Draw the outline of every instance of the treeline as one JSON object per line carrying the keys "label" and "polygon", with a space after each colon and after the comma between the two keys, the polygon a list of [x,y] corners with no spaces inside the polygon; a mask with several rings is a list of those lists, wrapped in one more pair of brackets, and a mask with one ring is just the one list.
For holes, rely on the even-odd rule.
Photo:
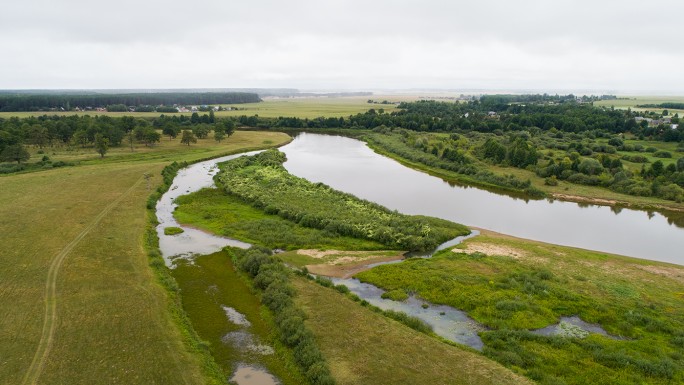
{"label": "treeline", "polygon": [[175,104],[182,105],[236,104],[260,102],[261,100],[256,93],[230,92],[220,93],[209,92],[201,93],[173,93],[142,93],[120,94],[92,94],[76,95],[72,94],[50,95],[20,94],[0,95],[0,111],[5,112],[32,111],[40,111],[54,109],[64,109],[68,111],[77,107],[81,109],[89,108],[104,108],[108,106],[158,106],[162,105],[171,106]]}
{"label": "treeline", "polygon": [[636,121],[643,113],[607,108],[598,108],[588,104],[570,102],[554,104],[532,103],[498,103],[502,100],[490,95],[482,100],[459,103],[430,101],[404,102],[399,105],[397,111],[388,114],[381,108],[345,117],[322,117],[311,119],[292,117],[265,118],[257,116],[240,116],[237,121],[244,126],[268,129],[272,128],[317,129],[371,129],[382,126],[392,129],[397,128],[423,132],[476,132],[501,134],[510,132],[525,131],[532,133],[550,132],[608,134],[632,133],[638,138],[673,142],[684,141],[684,127],[673,129],[671,124],[677,124],[680,120],[677,114],[668,121],[655,125],[644,119]]}
{"label": "treeline", "polygon": [[666,103],[652,104],[646,104],[636,105],[636,107],[641,108],[653,108],[674,109],[684,109],[684,103],[668,102],[664,102]]}
{"label": "treeline", "polygon": [[190,116],[170,116],[162,115],[158,118],[150,119],[135,118],[131,116],[126,116],[119,118],[114,118],[107,116],[47,116],[20,118],[0,119],[0,154],[8,145],[32,145],[40,148],[65,145],[78,146],[87,146],[93,143],[97,134],[101,134],[108,139],[110,146],[119,146],[123,144],[128,134],[132,132],[135,140],[144,141],[148,146],[160,141],[161,136],[156,130],[161,130],[162,134],[174,138],[183,130],[191,130],[201,139],[207,137],[208,133],[217,128],[233,130],[236,125],[235,119],[216,119],[212,110],[208,114],[202,114],[194,113]]}
{"label": "treeline", "polygon": [[[676,162],[665,162],[675,156],[671,152],[629,143],[614,134],[589,132],[581,134],[566,134],[554,129],[548,132],[536,132],[532,134],[526,131],[509,132],[504,135],[474,132],[450,135],[418,132],[381,127],[365,137],[369,144],[380,151],[428,166],[454,172],[463,176],[459,181],[524,193],[530,196],[544,196],[543,192],[531,186],[529,179],[523,181],[512,175],[497,175],[487,169],[489,165],[527,169],[543,179],[546,185],[557,186],[560,180],[575,184],[604,187],[616,192],[637,196],[655,197],[678,202],[684,201],[684,157],[680,157]],[[624,167],[624,162],[642,164],[640,171]],[[652,157],[659,158],[650,162]]]}
{"label": "treeline", "polygon": [[414,131],[435,132],[449,132],[470,131],[487,132],[529,130],[549,130],[553,128],[566,132],[579,132],[602,130],[617,133],[630,131],[636,134],[646,134],[647,125],[638,124],[631,113],[627,111],[596,108],[587,104],[568,103],[555,105],[517,104],[493,105],[483,104],[478,101],[462,103],[427,101],[402,103],[398,106],[399,110],[388,114],[382,108],[346,117],[305,119],[294,117],[267,118],[255,116],[241,116],[238,121],[245,126],[264,128],[278,128],[282,127],[304,129],[333,128],[370,129],[380,126],[392,128],[403,128]]}
{"label": "treeline", "polygon": [[[153,146],[160,142],[163,134],[173,140],[182,134],[181,139],[182,143],[190,145],[200,139],[207,139],[212,131],[214,139],[219,142],[230,136],[235,131],[236,121],[230,118],[217,119],[211,110],[208,114],[193,113],[192,116],[162,116],[154,119],[144,119],[127,116],[116,118],[105,116],[47,116],[20,118],[0,119],[0,161],[15,164],[0,164],[0,174],[10,173],[39,168],[42,169],[74,165],[70,162],[52,161],[45,153],[47,148],[64,147],[69,151],[76,147],[86,148],[93,147],[103,157],[110,147],[130,146],[132,150],[134,144],[143,144],[148,147]],[[31,154],[28,150],[30,145],[37,149],[37,153],[42,156],[39,162],[28,164]]]}
{"label": "treeline", "polygon": [[457,236],[466,234],[470,231],[464,226],[434,218],[404,215],[369,201],[361,200],[352,195],[340,192],[320,183],[313,183],[289,174],[282,165],[285,160],[285,155],[277,150],[269,150],[251,157],[242,157],[223,164],[216,183],[227,192],[238,197],[269,214],[274,214],[304,226],[324,230],[334,234],[376,241],[390,248],[414,251],[432,250],[442,243]]}
{"label": "treeline", "polygon": [[257,247],[253,247],[248,250],[244,250],[232,248],[229,252],[234,263],[239,269],[251,277],[254,287],[261,292],[261,302],[274,314],[274,320],[284,344],[292,349],[294,358],[312,385],[334,385],[335,381],[330,373],[325,359],[317,346],[314,335],[304,324],[307,315],[295,304],[293,299],[296,292],[290,281],[291,272],[283,263],[272,255],[270,250]]}
{"label": "treeline", "polygon": [[[437,140],[426,136],[399,129],[394,132],[385,129],[381,129],[372,134],[364,137],[370,145],[383,152],[397,155],[402,158],[462,175],[458,182],[500,189],[516,193],[523,193],[531,197],[541,197],[545,194],[532,186],[530,180],[522,180],[512,175],[497,175],[477,164],[473,156],[467,153],[467,147],[462,146],[466,142],[457,134],[452,134],[449,138],[442,137]],[[530,157],[534,158],[536,163],[536,152],[530,150],[527,142],[518,142],[508,155],[506,148],[502,148],[504,158],[509,156],[522,164],[531,161]],[[524,150],[519,149],[524,146]]]}

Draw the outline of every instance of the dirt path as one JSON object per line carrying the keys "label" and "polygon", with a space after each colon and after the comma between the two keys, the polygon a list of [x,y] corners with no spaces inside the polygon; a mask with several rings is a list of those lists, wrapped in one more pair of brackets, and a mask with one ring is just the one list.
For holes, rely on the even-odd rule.
{"label": "dirt path", "polygon": [[22,381],[22,385],[35,385],[39,378],[51,349],[57,322],[57,279],[60,267],[68,255],[81,240],[115,207],[126,197],[142,183],[144,179],[142,177],[121,195],[107,206],[67,245],[55,256],[52,259],[48,272],[45,290],[45,315],[41,338],[31,364]]}

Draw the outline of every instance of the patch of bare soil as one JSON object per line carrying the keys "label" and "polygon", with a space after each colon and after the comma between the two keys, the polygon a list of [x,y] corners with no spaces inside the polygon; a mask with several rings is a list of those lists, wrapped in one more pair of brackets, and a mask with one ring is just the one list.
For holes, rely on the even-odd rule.
{"label": "patch of bare soil", "polygon": [[[371,264],[382,262],[396,261],[404,259],[402,252],[392,256],[381,256],[369,254],[366,252],[342,252],[338,251],[338,253],[357,253],[357,255],[347,255],[341,254],[336,258],[317,264],[306,265],[306,269],[313,274],[346,279],[358,273],[369,269]],[[358,255],[358,253],[363,253],[363,255]]]}
{"label": "patch of bare soil", "polygon": [[658,266],[644,265],[638,265],[637,267],[642,270],[655,274],[669,278],[681,283],[684,284],[684,269],[673,267]]}
{"label": "patch of bare soil", "polygon": [[489,244],[485,243],[471,242],[466,244],[466,249],[457,249],[459,248],[452,249],[453,252],[460,253],[472,254],[477,252],[492,256],[492,255],[503,256],[507,256],[511,257],[515,259],[520,259],[528,256],[524,251],[512,247],[500,245]]}

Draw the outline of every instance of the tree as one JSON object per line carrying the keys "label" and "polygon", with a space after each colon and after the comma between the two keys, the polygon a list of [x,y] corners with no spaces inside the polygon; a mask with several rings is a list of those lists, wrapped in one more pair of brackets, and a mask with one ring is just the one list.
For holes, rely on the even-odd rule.
{"label": "tree", "polygon": [[0,154],[0,160],[7,162],[17,161],[18,164],[29,159],[30,155],[28,151],[24,148],[24,146],[20,144],[15,144],[6,147]]}
{"label": "tree", "polygon": [[506,157],[506,150],[505,146],[500,143],[496,140],[492,138],[488,138],[481,148],[482,153],[483,157],[487,159],[491,159],[494,163],[498,164],[502,162]]}
{"label": "tree", "polygon": [[80,147],[85,147],[88,142],[88,139],[87,134],[85,130],[79,130],[75,131],[71,139],[74,144],[79,144],[82,146]]}
{"label": "tree", "polygon": [[210,130],[209,126],[206,124],[198,124],[200,125],[195,125],[192,130],[198,139],[205,139],[208,137]]}
{"label": "tree", "polygon": [[133,145],[135,137],[135,134],[133,130],[132,130],[128,132],[126,136],[128,140],[130,147],[131,151],[133,152],[134,150]]}
{"label": "tree", "polygon": [[172,123],[169,123],[165,124],[163,129],[162,132],[164,135],[168,135],[170,140],[176,138],[180,131],[180,129],[176,124]]}
{"label": "tree", "polygon": [[102,159],[108,150],[109,146],[109,139],[107,138],[103,135],[98,133],[95,137],[95,149],[101,156]]}
{"label": "tree", "polygon": [[538,154],[534,146],[529,144],[524,138],[518,137],[513,143],[508,153],[509,163],[513,166],[520,168],[524,168],[529,165],[533,165],[537,163],[538,158]]}
{"label": "tree", "polygon": [[145,142],[146,146],[151,146],[155,143],[156,143],[160,142],[161,136],[156,130],[150,127],[146,127],[145,132],[143,138],[144,143]]}
{"label": "tree", "polygon": [[192,131],[188,130],[183,130],[183,133],[181,139],[181,143],[185,144],[190,145],[190,143],[197,143],[197,139],[195,135]]}
{"label": "tree", "polygon": [[42,149],[49,141],[49,136],[47,128],[41,125],[34,124],[28,128],[28,132],[29,138],[31,143],[38,146]]}
{"label": "tree", "polygon": [[231,119],[227,119],[222,121],[223,125],[223,130],[225,134],[226,137],[229,137],[234,133],[235,129],[235,121]]}
{"label": "tree", "polygon": [[225,137],[226,135],[224,130],[218,126],[216,126],[214,130],[214,138],[216,141],[220,143]]}

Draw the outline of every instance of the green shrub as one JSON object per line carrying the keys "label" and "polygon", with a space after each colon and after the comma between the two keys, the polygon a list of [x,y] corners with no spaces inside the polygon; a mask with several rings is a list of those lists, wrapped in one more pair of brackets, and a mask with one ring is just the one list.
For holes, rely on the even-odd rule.
{"label": "green shrub", "polygon": [[395,301],[403,301],[407,299],[408,299],[409,295],[402,289],[394,289],[396,290],[392,290],[382,293],[381,298],[385,299],[389,299]]}
{"label": "green shrub", "polygon": [[185,231],[181,228],[177,227],[167,227],[165,228],[164,229],[164,234],[167,235],[175,235],[183,233]]}

